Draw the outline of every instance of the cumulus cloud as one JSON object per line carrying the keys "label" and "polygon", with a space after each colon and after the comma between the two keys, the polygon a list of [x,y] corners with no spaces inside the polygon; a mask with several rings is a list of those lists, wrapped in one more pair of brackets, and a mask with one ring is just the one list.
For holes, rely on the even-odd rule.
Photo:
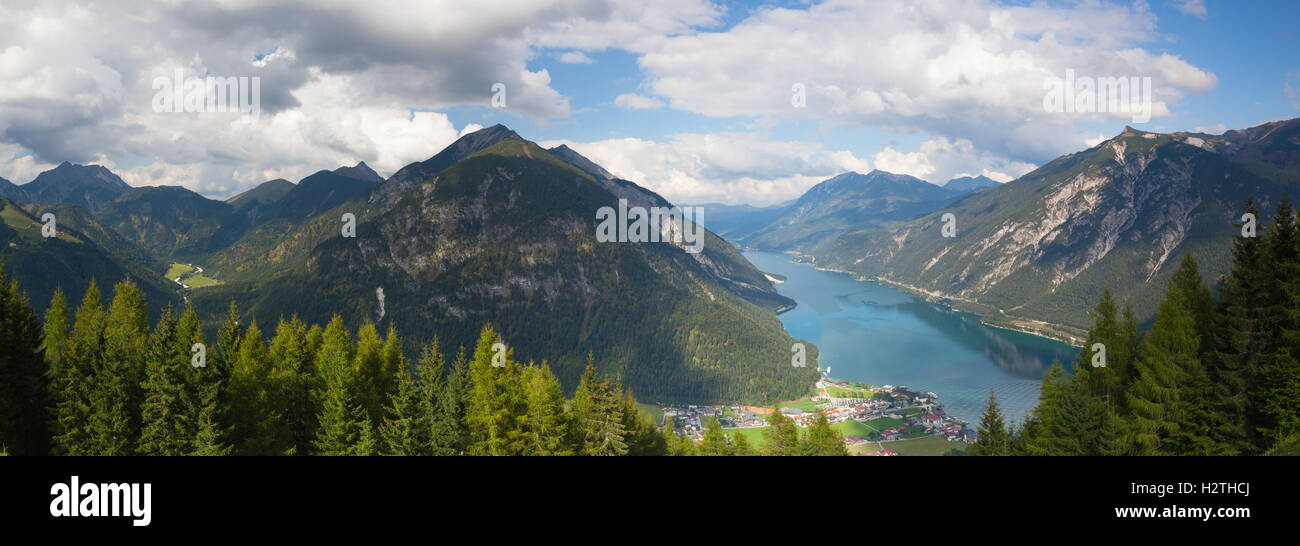
{"label": "cumulus cloud", "polygon": [[[1084,76],[1152,76],[1154,116],[1166,116],[1186,96],[1215,88],[1217,77],[1174,54],[1146,49],[1158,37],[1154,16],[1144,2],[1122,5],[1096,0],[1059,4],[1004,5],[990,0],[828,0],[799,9],[761,7],[729,27],[721,26],[727,9],[708,0],[533,0],[528,2],[236,0],[206,3],[114,1],[95,2],[0,2],[0,159],[0,175],[23,182],[36,170],[59,163],[133,158],[123,177],[133,184],[179,184],[221,198],[276,176],[295,180],[320,169],[363,160],[385,175],[409,162],[426,158],[478,124],[455,126],[443,112],[467,105],[488,106],[498,82],[506,87],[507,110],[541,124],[571,115],[570,100],[552,86],[551,74],[528,63],[549,53],[562,63],[591,63],[591,53],[617,48],[634,54],[643,77],[637,92],[614,96],[611,107],[629,109],[672,108],[772,129],[785,121],[870,129],[886,134],[928,134],[928,140],[916,149],[845,150],[731,132],[680,134],[660,143],[632,138],[573,145],[613,171],[682,200],[780,201],[837,172],[875,167],[912,174],[940,183],[959,173],[982,173],[996,179],[1021,175],[1033,164],[1079,148],[1099,137],[1078,128],[1108,118],[1103,114],[1056,114],[1043,111],[1043,81],[1071,69]],[[261,77],[261,115],[158,113],[151,108],[153,78],[181,69],[185,75]],[[792,84],[804,83],[805,107],[792,106]]]}
{"label": "cumulus cloud", "polygon": [[[553,88],[549,72],[526,67],[539,48],[627,47],[714,21],[720,12],[704,0],[679,0],[650,4],[632,1],[556,0],[517,2],[282,0],[198,3],[116,1],[96,2],[52,1],[0,3],[0,119],[0,144],[17,146],[23,151],[1,159],[0,168],[21,180],[29,167],[69,161],[87,163],[98,157],[150,157],[154,163],[123,175],[131,183],[175,183],[218,196],[239,191],[272,176],[293,177],[362,160],[388,174],[407,161],[428,158],[460,133],[439,111],[462,105],[489,106],[496,83],[506,86],[507,110],[541,122],[570,115],[569,99]],[[154,113],[152,105],[154,77],[173,75],[180,68],[185,76],[260,77],[262,115],[253,121],[237,114]],[[568,61],[587,58],[575,49]]]}
{"label": "cumulus cloud", "polygon": [[592,142],[552,141],[543,144],[548,147],[565,144],[608,170],[616,176],[636,182],[677,203],[734,202],[769,204],[796,197],[818,182],[845,171],[867,172],[871,162],[844,150],[831,150],[815,142],[766,140],[750,133],[729,132],[714,134],[683,133],[663,142],[634,138],[611,139]]}
{"label": "cumulus cloud", "polygon": [[[1093,76],[1153,76],[1153,115],[1168,115],[1170,106],[1188,93],[1201,93],[1217,85],[1216,77],[1171,54],[1152,54],[1140,47],[1156,37],[1155,18],[1144,2],[1122,5],[1089,1],[1062,5],[1043,3],[1007,7],[987,0],[902,2],[892,1],[829,0],[803,9],[765,8],[725,31],[696,33],[663,38],[639,59],[648,77],[647,88],[676,108],[713,116],[759,116],[780,119],[813,119],[822,123],[903,132],[917,131],[971,142],[976,148],[1020,161],[1039,162],[1079,148],[1086,137],[1075,126],[1107,118],[1103,114],[1044,112],[1044,80],[1064,76],[1066,69]],[[802,83],[806,92],[804,107],[792,105],[792,85]]]}

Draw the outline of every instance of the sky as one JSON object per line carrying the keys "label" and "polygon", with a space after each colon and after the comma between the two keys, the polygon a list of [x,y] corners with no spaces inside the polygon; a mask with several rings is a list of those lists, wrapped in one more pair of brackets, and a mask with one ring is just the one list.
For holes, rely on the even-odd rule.
{"label": "sky", "polygon": [[[568,145],[612,172],[681,203],[770,204],[789,200],[837,173],[878,169],[916,176],[939,185],[956,176],[981,175],[1007,182],[1060,155],[1085,149],[1124,130],[1221,132],[1300,115],[1300,2],[1187,0],[1031,2],[984,0],[894,0],[739,2],[700,0],[315,1],[267,0],[78,2],[5,0],[0,5],[0,176],[21,185],[63,161],[106,165],[133,186],[178,185],[221,199],[279,177],[296,181],[314,172],[363,161],[386,177],[410,162],[425,160],[462,135],[499,122],[543,146]],[[1152,117],[1141,123],[1127,112],[1061,112],[1046,106],[1047,82],[1068,72],[1091,78],[1150,77]],[[184,79],[207,76],[259,78],[259,114],[159,106],[160,78],[172,81],[178,69]]]}

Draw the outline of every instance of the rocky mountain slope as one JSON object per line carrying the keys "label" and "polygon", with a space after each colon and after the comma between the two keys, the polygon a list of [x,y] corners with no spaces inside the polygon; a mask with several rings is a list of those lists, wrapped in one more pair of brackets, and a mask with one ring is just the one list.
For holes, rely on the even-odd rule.
{"label": "rocky mountain slope", "polygon": [[[817,265],[895,283],[940,298],[948,298],[958,307],[977,312],[992,322],[1063,335],[1079,334],[1089,323],[1087,312],[1105,287],[1131,302],[1140,319],[1152,316],[1169,276],[1183,255],[1192,251],[1211,280],[1227,266],[1231,238],[1245,198],[1253,196],[1265,217],[1274,210],[1284,191],[1297,195],[1300,149],[1300,120],[1291,120],[1217,136],[1187,133],[1159,134],[1131,129],[1088,150],[1064,156],[1012,182],[976,192],[926,216],[886,229],[865,230],[846,235],[813,251]],[[955,237],[943,237],[944,214],[953,214]]]}

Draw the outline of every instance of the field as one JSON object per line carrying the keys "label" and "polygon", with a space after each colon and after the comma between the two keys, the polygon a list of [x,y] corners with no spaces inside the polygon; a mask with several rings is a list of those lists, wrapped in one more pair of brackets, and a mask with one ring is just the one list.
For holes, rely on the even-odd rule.
{"label": "field", "polygon": [[866,425],[877,431],[881,431],[898,426],[903,425],[905,421],[886,417],[874,419],[866,422]]}
{"label": "field", "polygon": [[868,399],[873,398],[874,394],[873,392],[850,388],[844,388],[833,385],[828,385],[825,389],[827,395],[837,398],[855,398]]}
{"label": "field", "polygon": [[188,274],[194,270],[192,266],[185,264],[177,263],[173,263],[167,271],[166,276],[169,280],[173,280]]}
{"label": "field", "polygon": [[664,420],[664,414],[663,409],[659,406],[651,404],[637,403],[638,406],[642,413],[652,418],[656,425],[662,425]]}
{"label": "field", "polygon": [[199,288],[221,284],[220,282],[214,279],[201,275],[194,275],[184,280],[192,288]]}
{"label": "field", "polygon": [[870,453],[882,448],[895,451],[901,456],[941,456],[950,453],[954,448],[964,452],[970,446],[960,441],[949,442],[942,436],[936,435],[913,440],[901,440],[877,443],[873,442],[848,448],[851,454]]}
{"label": "field", "polygon": [[819,410],[815,402],[812,401],[810,397],[800,398],[800,399],[788,402],[783,402],[778,405],[783,408],[787,407],[797,408],[807,412],[815,412]]}
{"label": "field", "polygon": [[166,276],[169,281],[174,281],[179,278],[180,282],[192,289],[222,284],[219,281],[200,273],[194,273],[197,269],[189,264],[177,263],[173,263],[168,270]]}
{"label": "field", "polygon": [[851,419],[831,424],[831,427],[837,431],[841,436],[846,438],[851,435],[856,435],[865,439],[875,429],[855,420]]}
{"label": "field", "polygon": [[750,446],[756,450],[760,450],[764,448],[766,444],[763,432],[769,427],[753,427],[749,428],[732,428],[722,429],[728,438],[734,438],[735,435],[744,435]]}

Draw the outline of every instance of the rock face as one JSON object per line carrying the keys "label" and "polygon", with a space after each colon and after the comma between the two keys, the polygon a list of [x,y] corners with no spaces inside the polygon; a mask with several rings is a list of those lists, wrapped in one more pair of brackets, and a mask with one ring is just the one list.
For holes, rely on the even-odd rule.
{"label": "rock face", "polygon": [[[1131,129],[1089,150],[1061,157],[1017,180],[971,194],[928,215],[887,230],[868,230],[846,235],[816,251],[817,264],[894,282],[958,302],[996,322],[1045,321],[1073,333],[1089,325],[1087,311],[1105,287],[1131,302],[1140,319],[1151,317],[1175,264],[1188,252],[1194,253],[1211,283],[1228,264],[1231,241],[1243,202],[1252,195],[1266,217],[1286,189],[1294,195],[1299,184],[1296,168],[1300,160],[1300,119],[1216,136],[1184,133],[1156,134]],[[942,236],[947,213],[952,214],[955,237]]]}

